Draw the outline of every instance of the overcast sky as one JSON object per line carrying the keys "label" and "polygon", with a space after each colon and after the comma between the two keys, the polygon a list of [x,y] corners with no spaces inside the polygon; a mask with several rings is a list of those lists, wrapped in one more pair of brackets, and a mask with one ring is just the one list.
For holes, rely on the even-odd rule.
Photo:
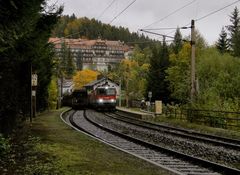
{"label": "overcast sky", "polygon": [[[197,19],[236,1],[237,0],[166,0],[136,0],[132,5],[111,23],[111,25],[127,27],[131,31],[137,32],[138,30],[147,26],[167,16],[178,9],[188,4],[188,6],[163,20],[148,27],[149,28],[172,28],[184,26],[190,23],[192,19]],[[83,17],[94,18],[108,24],[125,8],[134,0],[115,0],[111,7],[106,10],[104,14],[100,16],[104,10],[110,5],[113,0],[53,0],[53,2],[57,2],[58,5],[64,5],[64,10],[63,14],[67,14],[70,15],[74,13],[77,17]],[[214,44],[218,38],[222,27],[230,24],[229,17],[236,5],[239,10],[240,2],[239,2],[217,13],[196,22],[196,27],[200,32],[209,44]],[[161,30],[159,31],[153,31],[159,33],[173,35],[175,30]],[[180,31],[184,36],[190,34],[190,29]],[[151,37],[155,37],[157,36],[149,35]]]}

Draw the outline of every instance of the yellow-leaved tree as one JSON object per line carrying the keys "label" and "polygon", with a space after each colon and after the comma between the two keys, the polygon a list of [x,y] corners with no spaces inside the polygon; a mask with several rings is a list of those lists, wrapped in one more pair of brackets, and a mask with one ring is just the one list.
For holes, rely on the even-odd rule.
{"label": "yellow-leaved tree", "polygon": [[119,66],[119,79],[123,80],[122,81],[122,89],[124,89],[125,93],[126,105],[128,106],[129,99],[140,99],[144,97],[144,94],[146,90],[146,78],[149,68],[149,64],[145,63],[142,63],[141,67],[135,60],[130,60],[124,59],[126,60],[122,60]]}
{"label": "yellow-leaved tree", "polygon": [[74,77],[73,78],[74,85],[74,89],[79,89],[83,87],[85,85],[97,79],[97,77],[100,73],[96,71],[90,70],[87,69],[87,70],[78,71]]}
{"label": "yellow-leaved tree", "polygon": [[57,81],[56,77],[52,77],[52,79],[49,85],[48,90],[48,95],[49,93],[48,100],[48,108],[51,109],[56,109],[57,107],[57,100],[58,92],[57,85]]}

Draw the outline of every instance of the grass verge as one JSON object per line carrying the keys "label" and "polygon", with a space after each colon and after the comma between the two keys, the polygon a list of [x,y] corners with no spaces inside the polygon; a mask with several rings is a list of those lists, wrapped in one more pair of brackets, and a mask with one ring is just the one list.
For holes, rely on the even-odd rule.
{"label": "grass verge", "polygon": [[58,167],[61,174],[68,175],[158,175],[167,175],[171,173],[161,169],[145,161],[138,159],[133,156],[127,154],[104,144],[74,130],[68,126],[63,123],[59,117],[60,113],[67,108],[56,111],[53,111],[46,113],[40,115],[34,120],[32,128],[32,132],[35,136],[39,137],[41,141],[37,146],[37,150],[46,152],[49,155],[53,156],[56,161],[55,163]]}

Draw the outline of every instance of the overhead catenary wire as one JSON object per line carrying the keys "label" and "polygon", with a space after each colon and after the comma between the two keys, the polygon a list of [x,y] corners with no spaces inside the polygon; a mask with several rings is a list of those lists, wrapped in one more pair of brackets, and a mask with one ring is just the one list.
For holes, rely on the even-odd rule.
{"label": "overhead catenary wire", "polygon": [[153,25],[154,24],[158,23],[162,21],[172,15],[183,9],[192,4],[197,0],[194,0],[188,3],[183,6],[182,6],[179,8],[175,10],[169,14],[158,20],[142,28],[144,28],[144,29]]}
{"label": "overhead catenary wire", "polygon": [[64,37],[65,40],[65,38],[75,35],[82,33],[80,32],[75,32],[75,33],[67,35],[61,38],[60,38],[57,40],[53,42],[53,43],[63,40]]}
{"label": "overhead catenary wire", "polygon": [[116,0],[113,0],[102,12],[97,18],[98,19],[100,19],[103,15],[113,4]]}
{"label": "overhead catenary wire", "polygon": [[[167,35],[154,32],[152,32],[142,29],[139,30],[146,33],[157,35],[160,36],[164,38],[165,36],[165,38],[169,38],[173,39],[172,42],[175,38],[172,36]],[[190,42],[188,40],[184,39],[181,40],[184,42]],[[170,39],[169,41],[171,41]]]}
{"label": "overhead catenary wire", "polygon": [[[126,42],[126,44],[145,44],[154,43],[161,42],[163,41],[154,40],[152,41],[138,41]],[[171,42],[174,40],[165,40],[165,42]]]}
{"label": "overhead catenary wire", "polygon": [[[195,21],[199,21],[208,17],[214,14],[227,8],[235,4],[240,2],[240,0],[236,0],[238,1],[235,1],[225,6],[211,12],[203,16],[196,19],[195,20]],[[192,23],[187,23],[189,24],[184,25],[184,27],[188,26]],[[166,34],[168,35],[174,32],[175,31],[172,31],[168,33]]]}
{"label": "overhead catenary wire", "polygon": [[[179,29],[187,29],[191,27],[183,26],[185,27],[178,27],[164,28],[155,28],[143,29],[148,31],[161,30],[166,30]],[[140,28],[140,30],[141,30],[141,29]]]}
{"label": "overhead catenary wire", "polygon": [[195,21],[199,21],[212,15],[220,11],[224,10],[224,9],[229,7],[239,2],[240,2],[240,0],[236,0],[238,1],[235,1],[219,9],[209,13],[199,18],[195,19]]}
{"label": "overhead catenary wire", "polygon": [[[238,1],[235,1],[225,6],[211,12],[203,16],[196,19],[195,20],[195,21],[199,21],[208,17],[214,14],[227,8],[235,4],[240,2],[240,0],[236,0]],[[187,23],[189,24],[184,25],[184,27],[188,26],[192,23]]]}
{"label": "overhead catenary wire", "polygon": [[[96,20],[100,19],[103,14],[111,7],[116,0],[113,0],[102,12],[96,19]],[[63,37],[63,38],[67,38],[74,35],[80,34],[82,32],[77,32],[70,34]],[[61,37],[60,39],[53,42],[54,43],[59,41],[63,39]]]}
{"label": "overhead catenary wire", "polygon": [[[145,29],[139,29],[140,31],[152,34],[159,35],[163,37],[164,36],[169,37],[173,37],[168,35],[172,33],[174,32],[172,31],[166,34],[162,34],[151,32],[149,31],[164,30],[169,30],[176,29],[174,30],[179,29],[187,29],[192,27],[190,25],[190,27],[186,25],[182,27],[172,28],[159,28]],[[183,39],[184,42],[189,42],[187,40]]]}
{"label": "overhead catenary wire", "polygon": [[[110,24],[118,17],[125,11],[134,3],[137,1],[135,0],[133,1],[126,7],[116,16],[108,23]],[[103,12],[101,14],[97,19],[98,19],[102,16],[101,15],[103,15],[108,8],[111,8],[109,7],[117,0],[113,0],[109,5],[109,6],[107,6]],[[67,37],[75,35],[80,33],[81,32],[77,32],[72,34],[71,34],[64,37],[64,38],[68,38]]]}
{"label": "overhead catenary wire", "polygon": [[140,31],[151,34],[158,35],[160,36],[169,38],[174,39],[174,38],[175,37],[171,36],[166,35],[153,32],[148,31],[144,29],[140,29]]}
{"label": "overhead catenary wire", "polygon": [[[109,24],[110,24],[116,19],[125,11],[133,4],[137,1],[135,0],[133,1],[126,7],[116,16],[111,20]],[[189,3],[177,9],[168,15],[164,17],[166,18],[184,8],[195,2],[197,0],[194,0]],[[116,0],[113,0],[104,10],[99,16],[98,18],[99,18],[105,13],[107,9],[111,7],[112,5]],[[67,37],[75,35],[80,33],[81,32],[77,32],[72,34],[71,34],[64,37],[64,38],[68,38]],[[161,35],[164,36],[168,36],[166,35]],[[157,29],[153,29],[151,30],[155,30]],[[149,26],[152,25],[151,23]],[[159,21],[160,20],[156,21],[159,22]],[[160,30],[159,28],[158,30]],[[163,28],[162,30],[164,30]]]}
{"label": "overhead catenary wire", "polygon": [[137,1],[135,0],[133,1],[126,7],[117,15],[108,23],[110,24],[116,19],[125,11],[133,4]]}

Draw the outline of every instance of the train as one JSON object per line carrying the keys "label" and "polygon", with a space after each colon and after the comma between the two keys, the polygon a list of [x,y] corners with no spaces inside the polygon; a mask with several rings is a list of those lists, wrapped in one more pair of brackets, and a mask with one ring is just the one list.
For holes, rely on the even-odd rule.
{"label": "train", "polygon": [[73,91],[72,96],[72,108],[75,109],[79,109],[92,108],[98,110],[116,110],[116,100],[117,93],[116,88],[107,86],[106,85],[104,86],[99,86],[95,88],[95,89],[88,93],[86,89],[82,89]]}
{"label": "train", "polygon": [[86,109],[84,108],[88,107],[88,94],[86,89],[84,88],[80,89],[78,89],[73,91],[72,96],[72,102],[71,104],[72,108],[77,110],[78,109]]}
{"label": "train", "polygon": [[107,86],[102,86],[98,87],[90,93],[89,98],[89,105],[95,109],[99,110],[103,109],[110,110],[115,110],[116,106],[116,88],[111,87]]}

